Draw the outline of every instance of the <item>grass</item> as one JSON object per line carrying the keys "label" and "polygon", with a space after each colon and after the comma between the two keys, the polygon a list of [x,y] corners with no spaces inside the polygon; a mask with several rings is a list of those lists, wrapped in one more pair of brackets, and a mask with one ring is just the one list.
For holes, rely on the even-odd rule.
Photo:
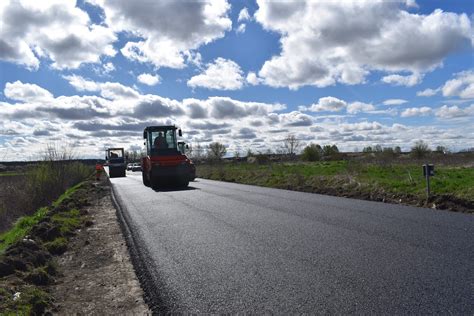
{"label": "grass", "polygon": [[0,172],[0,177],[17,176],[22,176],[26,175],[26,173],[13,171],[7,171],[3,172]]}
{"label": "grass", "polygon": [[[47,215],[48,211],[48,207],[42,207],[36,211],[32,216],[25,216],[18,219],[11,229],[0,235],[0,255],[10,245],[22,239],[27,235],[31,228]],[[61,228],[65,231],[77,226],[76,219],[71,217],[76,215],[80,212],[76,210],[72,210],[65,216],[59,216],[53,215],[52,219],[62,223]],[[76,191],[80,188],[83,183],[79,183],[69,189],[58,198],[53,204],[53,206],[57,206],[63,201],[68,198]]]}
{"label": "grass", "polygon": [[[422,167],[418,164],[380,164],[349,161],[304,162],[264,164],[234,163],[212,165],[198,165],[197,170],[198,177],[278,188],[283,188],[302,191],[317,192],[331,192],[330,189],[343,195],[356,191],[371,195],[375,191],[390,195],[409,195],[414,196],[421,200],[426,198],[426,181],[422,174]],[[436,166],[435,176],[430,178],[431,186],[431,192],[436,195],[450,195],[470,201],[474,201],[474,168],[446,166]]]}
{"label": "grass", "polygon": [[17,289],[20,296],[14,300],[14,293],[9,290],[0,287],[0,306],[1,308],[0,315],[31,315],[42,314],[51,300],[51,296],[47,293],[39,288],[34,286],[27,286]]}
{"label": "grass", "polygon": [[79,210],[75,209],[72,209],[72,210],[53,215],[51,219],[52,223],[58,225],[61,233],[64,234],[70,233],[80,226],[82,221],[81,218]]}
{"label": "grass", "polygon": [[71,161],[44,161],[12,172],[0,173],[6,175],[0,178],[0,234],[10,228],[16,220],[22,216],[29,216],[34,214],[39,208],[50,205],[56,200],[69,188],[83,181],[92,175],[93,171],[92,167],[79,162]]}
{"label": "grass", "polygon": [[45,207],[39,209],[36,213],[30,216],[26,216],[19,218],[13,227],[8,231],[0,235],[0,254],[10,245],[24,238],[35,224],[36,224],[48,213],[48,209]]}

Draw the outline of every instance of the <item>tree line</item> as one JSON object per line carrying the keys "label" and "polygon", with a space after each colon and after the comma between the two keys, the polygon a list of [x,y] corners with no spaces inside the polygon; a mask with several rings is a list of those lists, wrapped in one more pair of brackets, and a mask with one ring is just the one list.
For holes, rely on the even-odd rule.
{"label": "tree line", "polygon": [[[249,149],[242,156],[244,157],[256,157],[258,161],[268,160],[268,156],[273,155],[283,156],[289,160],[295,159],[298,154],[301,154],[300,158],[305,161],[334,160],[340,159],[342,155],[337,145],[323,145],[312,143],[308,144],[300,151],[302,143],[294,135],[290,134],[283,139],[281,145],[273,153],[271,150],[256,153]],[[198,144],[189,144],[186,150],[186,155],[195,160],[199,161],[203,160],[212,161],[220,160],[228,153],[225,144],[218,142],[213,142],[205,146]],[[364,147],[362,153],[384,158],[394,158],[402,154],[401,146],[389,147],[384,147],[378,144],[377,145]],[[414,158],[420,159],[425,157],[431,152],[445,154],[449,153],[448,149],[443,146],[437,146],[433,151],[425,141],[418,141],[410,148],[410,155]],[[146,153],[143,151],[125,151],[129,162],[138,162]],[[241,156],[240,152],[234,152],[234,158],[239,159]]]}

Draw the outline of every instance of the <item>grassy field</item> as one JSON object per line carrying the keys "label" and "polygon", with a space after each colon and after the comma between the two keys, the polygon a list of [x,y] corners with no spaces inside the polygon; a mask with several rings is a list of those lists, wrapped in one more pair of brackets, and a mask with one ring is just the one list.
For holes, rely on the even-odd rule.
{"label": "grassy field", "polygon": [[[226,163],[214,165],[198,165],[197,170],[198,177],[278,188],[374,200],[418,205],[432,207],[434,203],[441,208],[468,212],[474,203],[474,168],[458,166],[436,166],[435,176],[431,178],[431,191],[433,195],[428,202],[426,198],[426,181],[422,174],[421,164],[379,164],[350,161],[325,161],[317,162],[274,163],[264,165],[245,163]],[[448,205],[453,203],[459,206]]]}

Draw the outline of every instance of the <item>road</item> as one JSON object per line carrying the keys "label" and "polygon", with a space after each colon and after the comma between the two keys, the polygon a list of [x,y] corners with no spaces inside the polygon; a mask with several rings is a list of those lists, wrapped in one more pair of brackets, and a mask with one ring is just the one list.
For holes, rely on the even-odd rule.
{"label": "road", "polygon": [[474,314],[474,216],[450,212],[266,188],[198,179],[186,190],[155,191],[141,184],[141,172],[128,172],[127,177],[111,179],[117,200],[140,249],[144,264],[149,274],[146,281],[153,283],[160,293],[155,293],[154,311],[210,313],[236,312],[303,313],[373,313],[380,314],[433,313]]}

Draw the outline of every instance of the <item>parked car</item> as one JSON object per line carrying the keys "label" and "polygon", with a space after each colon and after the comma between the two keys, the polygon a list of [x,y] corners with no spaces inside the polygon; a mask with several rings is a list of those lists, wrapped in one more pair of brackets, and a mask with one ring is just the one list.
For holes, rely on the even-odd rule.
{"label": "parked car", "polygon": [[141,164],[139,163],[136,163],[132,164],[131,170],[134,172],[137,171],[142,171]]}
{"label": "parked car", "polygon": [[132,165],[134,165],[132,163],[128,163],[127,166],[126,170],[129,171],[133,170],[132,169]]}

